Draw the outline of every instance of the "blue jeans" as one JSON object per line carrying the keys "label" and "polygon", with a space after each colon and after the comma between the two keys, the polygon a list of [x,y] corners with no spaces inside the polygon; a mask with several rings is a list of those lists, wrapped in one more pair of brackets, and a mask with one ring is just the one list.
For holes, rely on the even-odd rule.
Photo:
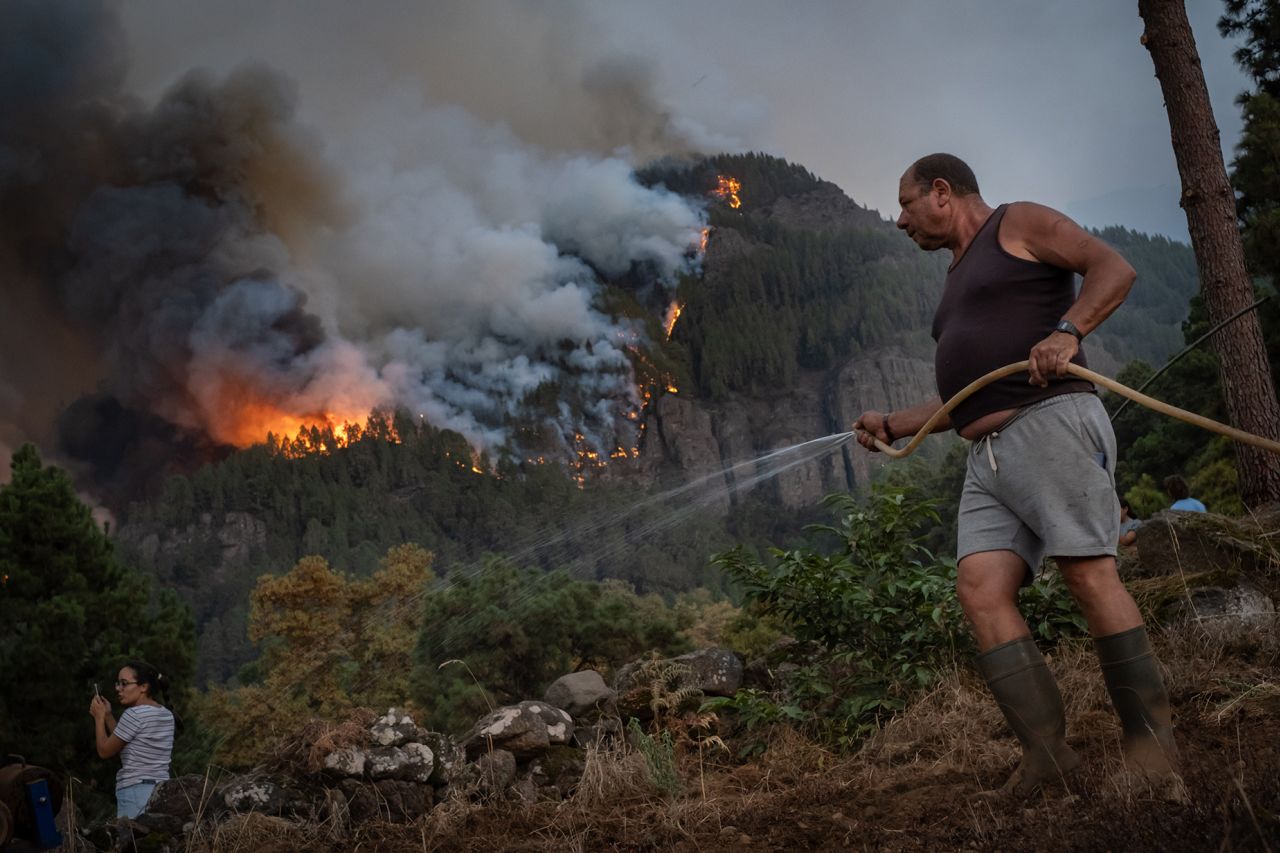
{"label": "blue jeans", "polygon": [[153,792],[157,785],[157,781],[143,781],[116,790],[117,803],[117,817],[134,818],[143,812]]}

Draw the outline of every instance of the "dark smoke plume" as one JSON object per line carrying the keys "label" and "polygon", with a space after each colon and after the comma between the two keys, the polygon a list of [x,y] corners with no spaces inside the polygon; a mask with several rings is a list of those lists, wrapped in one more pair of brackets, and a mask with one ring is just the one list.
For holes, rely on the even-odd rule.
{"label": "dark smoke plume", "polygon": [[[119,460],[160,470],[165,457],[191,459],[221,445],[244,445],[307,421],[360,419],[376,406],[401,406],[465,435],[476,447],[520,454],[509,429],[526,396],[551,382],[581,404],[551,413],[544,432],[563,437],[565,453],[576,433],[604,451],[630,441],[627,410],[638,405],[625,349],[641,332],[599,311],[599,275],[620,276],[640,265],[668,284],[690,264],[702,214],[679,197],[637,184],[629,162],[617,156],[547,150],[461,108],[431,104],[413,86],[391,86],[342,137],[322,140],[294,118],[299,96],[293,84],[265,66],[244,67],[221,77],[192,70],[149,106],[126,94],[124,38],[107,5],[90,2],[52,4],[23,0],[0,5],[0,111],[16,119],[0,125],[0,271],[6,280],[0,393],[0,448],[24,438],[50,438],[50,413],[61,411],[62,449],[93,463],[98,476],[119,481]],[[593,71],[585,96],[607,102],[615,120],[601,128],[607,139],[632,138],[638,148],[676,148],[669,120],[646,93],[643,66],[624,62]],[[14,369],[35,358],[39,369]]]}

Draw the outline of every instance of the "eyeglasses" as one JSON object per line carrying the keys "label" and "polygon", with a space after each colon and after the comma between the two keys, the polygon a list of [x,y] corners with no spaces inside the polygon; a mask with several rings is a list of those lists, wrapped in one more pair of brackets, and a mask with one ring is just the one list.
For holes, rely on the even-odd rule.
{"label": "eyeglasses", "polygon": [[122,688],[129,685],[136,685],[141,682],[135,681],[115,680],[115,688]]}

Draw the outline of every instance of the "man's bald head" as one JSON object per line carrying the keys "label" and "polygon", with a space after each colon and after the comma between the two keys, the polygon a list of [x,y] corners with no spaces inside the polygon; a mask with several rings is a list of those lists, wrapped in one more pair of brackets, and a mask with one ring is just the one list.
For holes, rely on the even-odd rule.
{"label": "man's bald head", "polygon": [[953,155],[945,153],[935,153],[919,159],[908,169],[906,175],[910,183],[918,185],[925,192],[932,188],[933,182],[938,179],[945,180],[949,185],[953,194],[957,196],[965,196],[980,193],[977,180],[971,168],[961,159]]}

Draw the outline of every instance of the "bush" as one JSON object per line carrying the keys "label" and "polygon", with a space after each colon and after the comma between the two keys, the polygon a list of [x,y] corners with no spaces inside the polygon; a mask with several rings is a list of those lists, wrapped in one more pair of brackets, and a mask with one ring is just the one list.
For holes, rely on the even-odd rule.
{"label": "bush", "polygon": [[[969,646],[962,613],[954,593],[955,561],[937,558],[920,544],[920,530],[938,518],[929,501],[912,499],[904,489],[878,485],[864,505],[846,494],[828,496],[823,503],[836,514],[836,524],[809,527],[834,536],[841,544],[832,554],[772,549],[774,565],[766,565],[739,548],[713,558],[723,571],[742,587],[746,601],[781,619],[799,642],[799,667],[789,679],[788,698],[777,715],[759,707],[759,696],[740,697],[744,705],[750,699],[752,718],[797,718],[796,707],[807,715],[802,724],[837,744],[850,745],[888,715],[903,707],[909,695],[931,683],[938,672]],[[712,704],[733,709],[736,698]]]}
{"label": "bush", "polygon": [[[754,688],[730,698],[711,700],[706,707],[736,711],[739,724],[748,729],[790,722],[819,739],[841,747],[853,746],[974,649],[955,591],[956,561],[937,557],[920,543],[939,519],[931,501],[917,499],[909,487],[880,484],[862,504],[849,495],[829,495],[823,502],[836,515],[836,524],[809,527],[835,537],[840,545],[832,552],[770,550],[774,560],[769,566],[739,547],[713,559],[742,589],[748,608],[777,619],[798,642],[786,648],[791,668],[784,686],[771,694]],[[1059,574],[1050,571],[1019,597],[1035,638],[1046,642],[1084,631],[1084,624]]]}

